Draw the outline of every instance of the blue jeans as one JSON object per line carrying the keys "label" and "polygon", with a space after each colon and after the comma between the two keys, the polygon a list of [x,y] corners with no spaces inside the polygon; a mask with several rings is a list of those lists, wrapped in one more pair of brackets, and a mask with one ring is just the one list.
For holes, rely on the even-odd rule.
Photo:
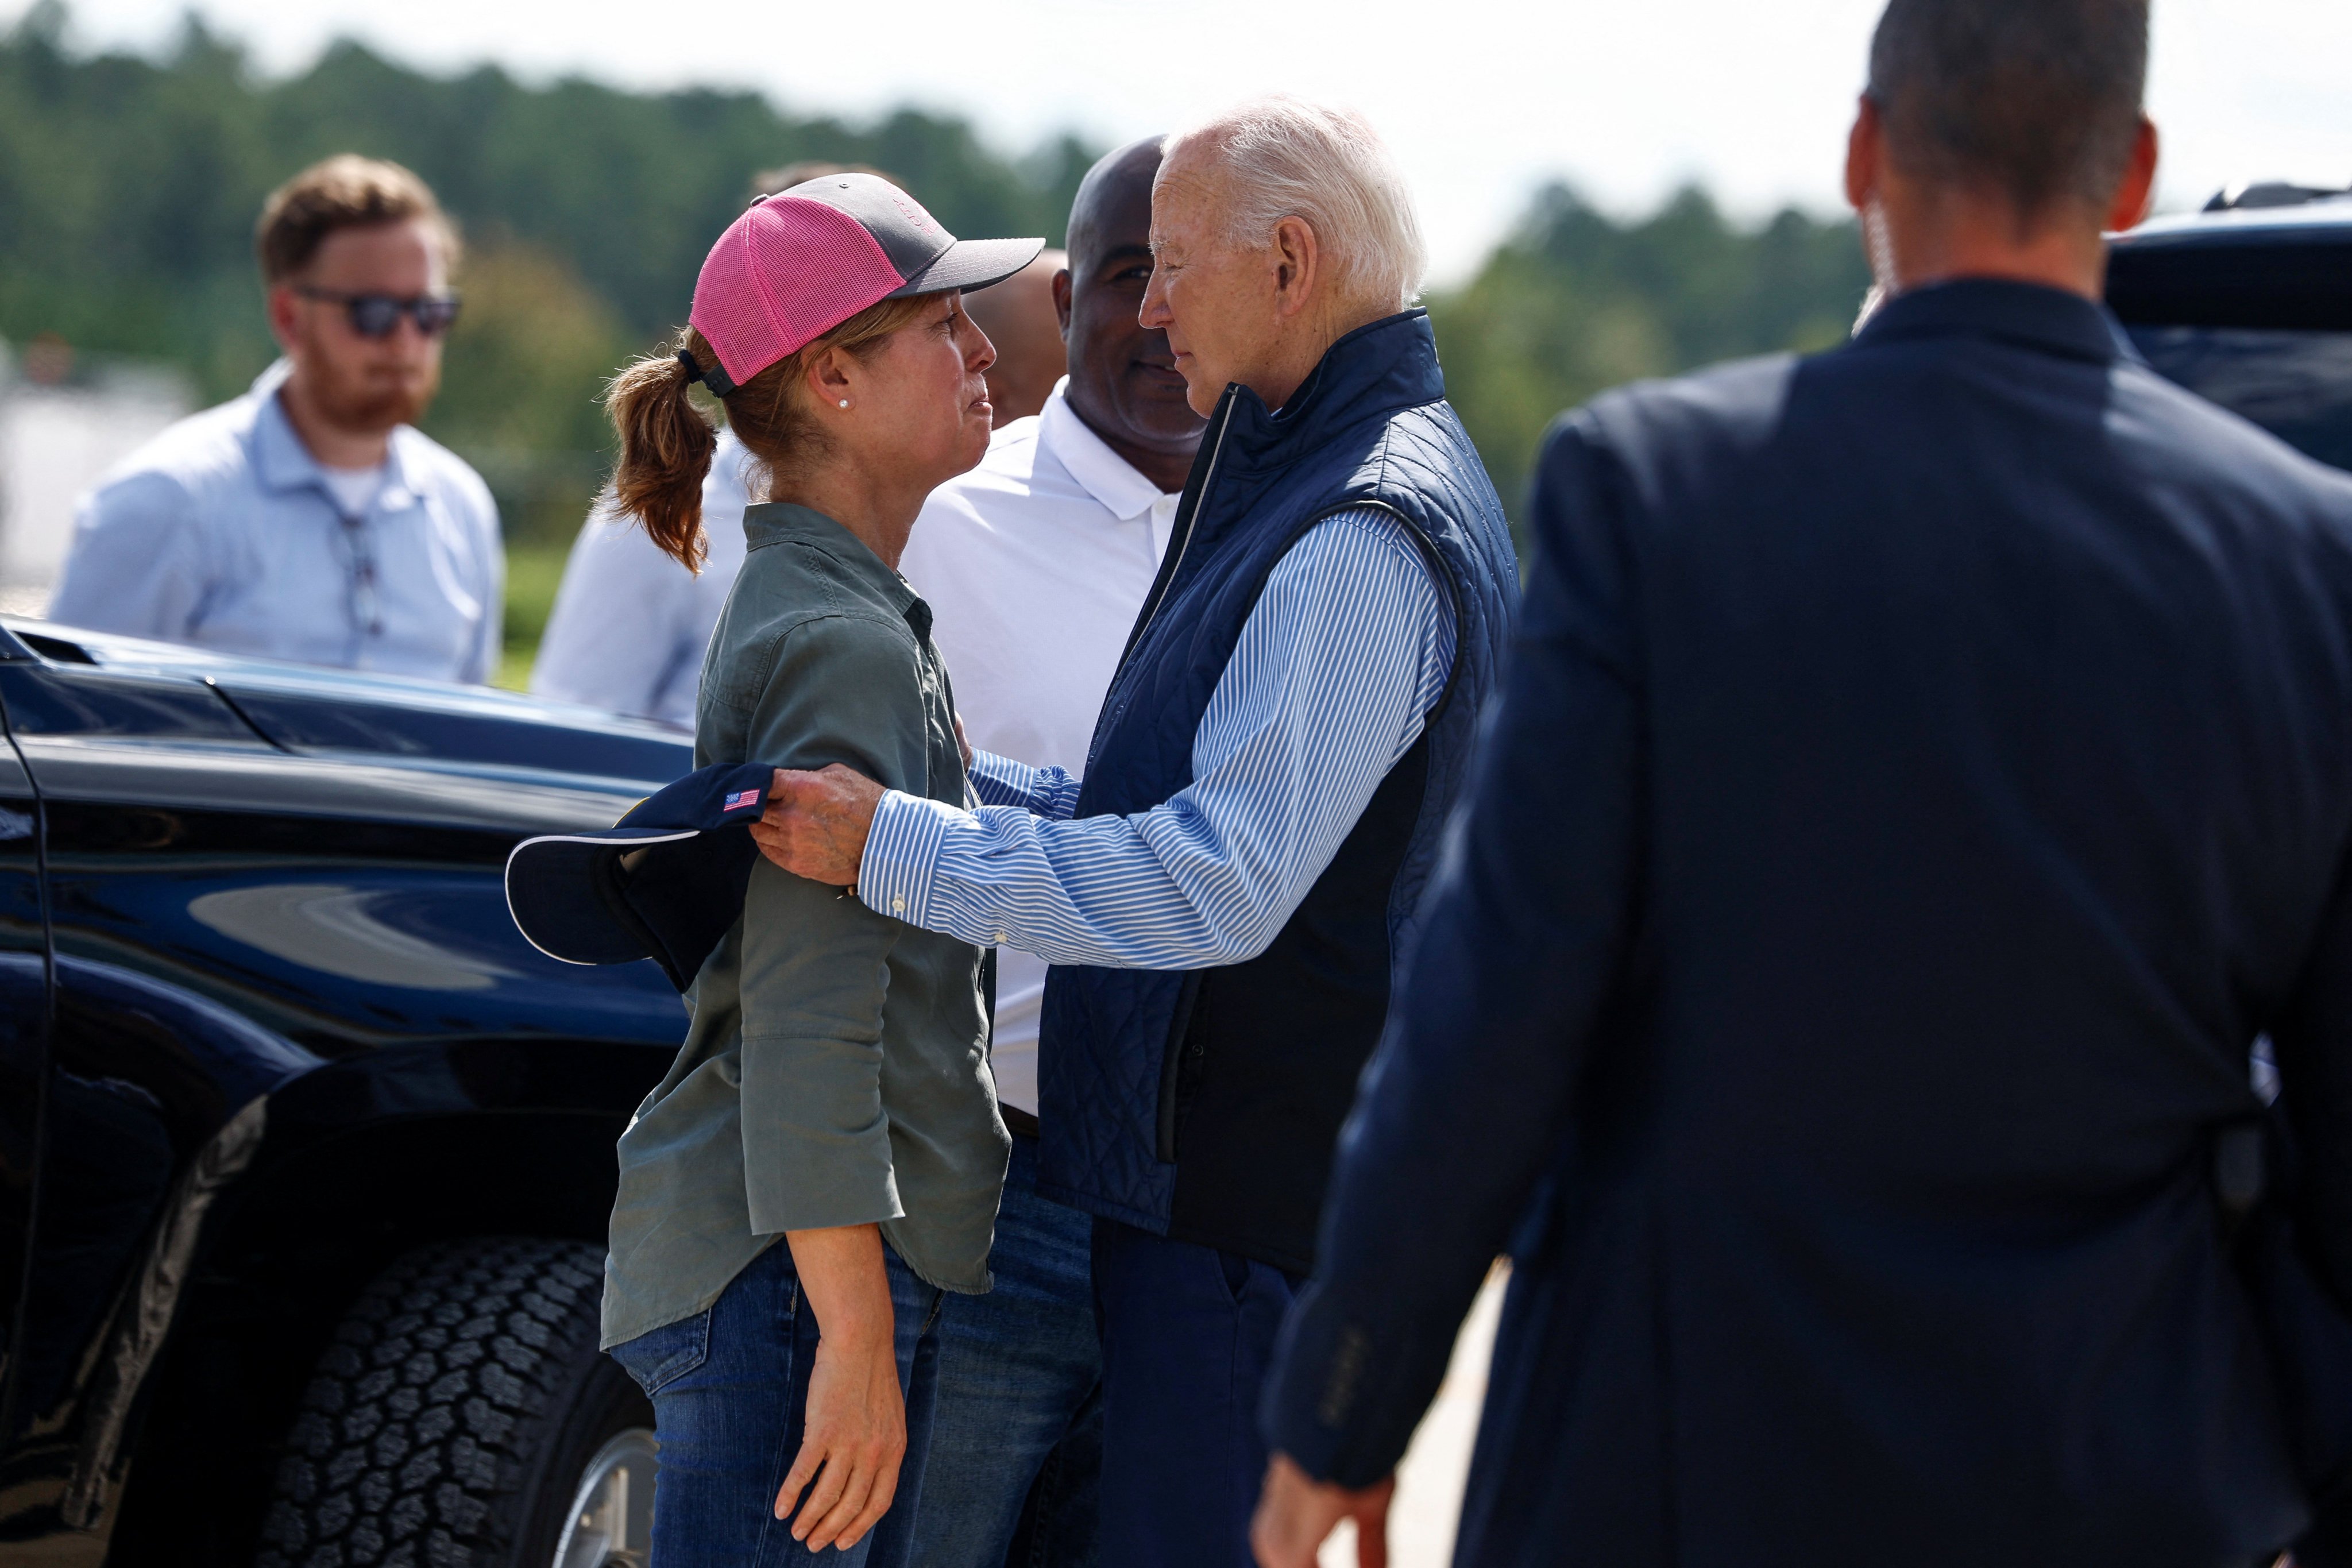
{"label": "blue jeans", "polygon": [[[820,1331],[814,1313],[805,1310],[788,1246],[780,1238],[735,1278],[710,1309],[623,1342],[610,1352],[647,1394],[654,1405],[660,1454],[652,1530],[651,1568],[771,1568],[819,1562],[772,1513],[776,1496],[803,1440],[806,1384]],[[841,1568],[900,1568],[912,1562],[906,1538],[921,1485],[935,1378],[938,1313],[944,1292],[919,1280],[886,1245],[886,1264],[894,1310],[897,1355],[907,1402],[908,1448],[890,1512],[855,1548],[820,1559]]]}
{"label": "blue jeans", "polygon": [[1103,1561],[1121,1568],[1255,1568],[1247,1531],[1269,1458],[1257,1421],[1260,1395],[1295,1283],[1284,1271],[1234,1253],[1166,1238],[1108,1219],[1094,1220],[1092,1258],[1103,1345],[1104,1428],[1101,1508]]}
{"label": "blue jeans", "polygon": [[1089,1265],[1091,1221],[1087,1215],[1036,1195],[1037,1140],[1015,1134],[991,1256],[994,1289],[985,1296],[951,1296],[941,1310],[936,1403],[920,1507],[916,1515],[914,1562],[923,1568],[1092,1568],[1096,1562],[1101,1444],[1100,1355]]}

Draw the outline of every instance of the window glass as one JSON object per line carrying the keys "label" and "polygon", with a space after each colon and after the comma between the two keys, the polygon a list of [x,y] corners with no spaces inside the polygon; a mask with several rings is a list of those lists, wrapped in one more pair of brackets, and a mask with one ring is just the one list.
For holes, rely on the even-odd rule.
{"label": "window glass", "polygon": [[2129,334],[2154,368],[2177,383],[2266,428],[2306,454],[2341,468],[2352,470],[2352,332],[2135,326]]}

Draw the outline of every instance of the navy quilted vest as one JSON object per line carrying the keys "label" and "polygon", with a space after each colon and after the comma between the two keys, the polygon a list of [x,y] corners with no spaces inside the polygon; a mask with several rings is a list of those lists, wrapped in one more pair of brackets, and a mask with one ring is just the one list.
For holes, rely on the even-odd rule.
{"label": "navy quilted vest", "polygon": [[1193,735],[1273,567],[1314,522],[1350,506],[1385,508],[1409,526],[1456,609],[1457,649],[1450,687],[1420,742],[1393,768],[1332,862],[1265,953],[1242,963],[1192,973],[1055,965],[1045,988],[1040,1051],[1043,1192],[1094,1214],[1306,1272],[1333,1145],[1360,1069],[1384,1026],[1392,961],[1434,859],[1441,826],[1462,786],[1478,714],[1496,680],[1515,614],[1518,574],[1501,508],[1477,455],[1448,405],[1426,314],[1416,310],[1370,324],[1338,341],[1279,415],[1243,386],[1227,388],[1191,474],[1165,558],[1098,719],[1076,815],[1132,814],[1162,804],[1190,783]]}

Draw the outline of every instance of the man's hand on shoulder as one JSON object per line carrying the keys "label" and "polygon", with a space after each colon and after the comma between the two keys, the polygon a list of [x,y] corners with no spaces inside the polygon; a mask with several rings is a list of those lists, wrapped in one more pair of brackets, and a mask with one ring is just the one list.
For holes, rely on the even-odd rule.
{"label": "man's hand on shoulder", "polygon": [[818,772],[775,769],[767,804],[751,830],[765,858],[786,871],[825,885],[847,888],[856,885],[866,840],[884,790],[881,785],[844,764],[835,763]]}

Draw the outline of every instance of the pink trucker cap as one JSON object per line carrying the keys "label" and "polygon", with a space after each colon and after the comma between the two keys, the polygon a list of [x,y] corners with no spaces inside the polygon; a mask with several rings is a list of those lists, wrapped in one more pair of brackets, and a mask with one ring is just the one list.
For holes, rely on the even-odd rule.
{"label": "pink trucker cap", "polygon": [[689,321],[718,353],[721,368],[702,377],[719,396],[883,299],[989,286],[1019,272],[1043,250],[1043,238],[957,240],[911,197],[884,178],[847,172],[812,180],[759,200],[731,224],[710,251],[698,278]]}

